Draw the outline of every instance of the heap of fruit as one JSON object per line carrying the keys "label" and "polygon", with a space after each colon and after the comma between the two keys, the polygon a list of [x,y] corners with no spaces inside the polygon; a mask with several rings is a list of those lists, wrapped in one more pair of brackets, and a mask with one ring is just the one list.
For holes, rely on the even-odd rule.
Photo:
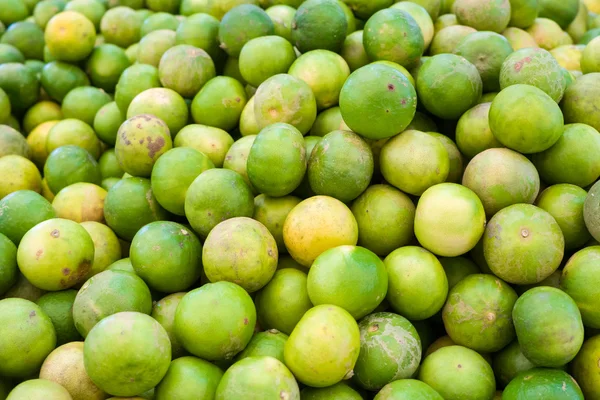
{"label": "heap of fruit", "polygon": [[204,400],[523,400],[600,400],[600,0],[0,0],[0,400],[100,400],[109,399]]}

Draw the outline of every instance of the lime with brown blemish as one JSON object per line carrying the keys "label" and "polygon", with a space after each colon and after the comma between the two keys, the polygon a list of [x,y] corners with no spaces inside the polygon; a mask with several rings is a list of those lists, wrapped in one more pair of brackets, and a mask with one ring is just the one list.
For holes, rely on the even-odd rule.
{"label": "lime with brown blemish", "polygon": [[18,298],[8,298],[0,301],[0,321],[3,332],[0,336],[0,343],[3,349],[0,355],[0,372],[4,376],[24,379],[33,375],[38,371],[46,357],[56,347],[56,335],[52,322],[39,306],[30,301]]}
{"label": "lime with brown blemish", "polygon": [[96,324],[108,316],[125,311],[134,311],[150,315],[152,308],[152,300],[149,288],[140,277],[132,273],[124,271],[107,270],[100,273],[87,280],[76,295],[72,308],[73,318],[76,330],[85,338]]}
{"label": "lime with brown blemish", "polygon": [[90,236],[82,226],[70,220],[57,218],[47,220],[38,224],[24,235],[19,245],[17,258],[20,270],[30,282],[41,289],[53,291],[67,289],[79,283],[85,276],[91,267],[94,255],[94,245]]}
{"label": "lime with brown blemish", "polygon": [[115,153],[119,166],[126,172],[134,176],[145,177],[150,176],[153,167],[158,158],[163,154],[172,148],[172,140],[166,123],[157,117],[149,114],[142,114],[130,118],[121,125],[118,132],[115,147]]}

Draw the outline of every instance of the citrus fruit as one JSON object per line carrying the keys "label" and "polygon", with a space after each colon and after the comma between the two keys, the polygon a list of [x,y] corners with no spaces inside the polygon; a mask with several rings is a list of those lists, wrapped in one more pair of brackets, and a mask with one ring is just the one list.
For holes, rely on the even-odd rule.
{"label": "citrus fruit", "polygon": [[52,322],[39,306],[28,300],[17,298],[7,298],[0,301],[0,319],[2,330],[0,341],[3,350],[0,354],[0,372],[4,377],[25,378],[36,374],[44,360],[55,347],[56,343],[56,335]]}
{"label": "citrus fruit", "polygon": [[41,190],[41,176],[36,166],[32,162],[25,158],[18,155],[7,155],[0,158],[0,174],[4,177],[0,183],[0,200],[12,193],[21,190],[31,190],[39,193]]}
{"label": "citrus fruit", "polygon": [[128,106],[126,114],[127,119],[143,114],[149,114],[163,121],[167,126],[172,138],[187,124],[188,118],[188,107],[183,98],[176,92],[170,89],[155,87],[143,91],[135,96]]}
{"label": "citrus fruit", "polygon": [[134,176],[144,177],[149,176],[156,161],[160,156],[172,148],[172,141],[167,124],[162,120],[150,114],[138,114],[125,121],[120,127],[118,131],[115,147],[115,153],[119,166],[126,172]]}
{"label": "citrus fruit", "polygon": [[[277,74],[286,73],[296,58],[296,55],[290,42],[283,38],[278,36],[270,35],[252,39],[243,46],[239,58],[239,64],[240,72],[245,81],[253,86],[257,87],[268,78]],[[268,58],[269,64],[263,61]]]}
{"label": "citrus fruit", "polygon": [[[209,283],[187,293],[180,302],[175,315],[174,329],[176,337],[186,350],[195,355],[207,360],[218,360],[231,359],[245,347],[251,339],[256,321],[256,311],[251,298],[243,288],[231,282],[222,281],[215,283]],[[203,313],[198,314],[197,309],[204,309]]]}
{"label": "citrus fruit", "polygon": [[96,38],[96,32],[93,23],[83,15],[74,11],[63,11],[50,19],[46,26],[44,36],[47,48],[58,61],[77,62],[83,60],[90,54],[93,49]]}
{"label": "citrus fruit", "polygon": [[224,160],[229,149],[233,145],[234,141],[232,137],[225,131],[219,128],[205,125],[193,124],[189,124],[182,129],[175,138],[174,143],[175,147],[187,147],[192,148],[202,153],[213,163],[213,165],[219,168],[223,166]]}
{"label": "citrus fruit", "polygon": [[370,61],[363,44],[364,30],[359,30],[350,34],[345,38],[340,54],[348,64],[351,72],[355,71],[355,70],[368,64]]}
{"label": "citrus fruit", "polygon": [[508,41],[515,52],[524,48],[539,47],[531,35],[525,30],[514,27],[509,27],[501,33]]}
{"label": "citrus fruit", "polygon": [[[529,290],[519,297],[512,312],[517,337],[523,354],[537,366],[552,367],[559,367],[571,361],[580,349],[583,342],[583,326],[580,312],[574,300],[566,293],[556,288],[548,287],[537,287]],[[543,340],[544,345],[540,347],[540,340]]]}
{"label": "citrus fruit", "polygon": [[381,151],[380,158],[381,171],[386,181],[404,192],[415,195],[420,195],[431,186],[444,182],[449,174],[449,158],[448,153],[441,142],[436,138],[422,132],[414,130],[406,130],[385,143]]}
{"label": "citrus fruit", "polygon": [[[358,225],[358,244],[381,256],[385,256],[397,248],[407,245],[413,237],[413,229],[415,213],[415,207],[411,199],[402,192],[391,186],[382,184],[369,186],[353,203],[351,209]],[[381,236],[380,232],[386,232],[385,238]]]}
{"label": "citrus fruit", "polygon": [[68,219],[77,222],[91,221],[104,222],[104,202],[107,192],[102,188],[94,184],[81,182],[67,186],[58,192],[53,200],[52,205],[58,218]]}
{"label": "citrus fruit", "polygon": [[105,199],[104,213],[107,224],[120,238],[127,240],[132,240],[137,231],[145,225],[151,222],[167,219],[167,213],[156,200],[151,189],[151,185],[149,179],[141,178],[131,177],[122,179],[110,188]]}
{"label": "citrus fruit", "polygon": [[187,44],[206,51],[216,64],[218,64],[224,60],[226,54],[219,46],[218,33],[220,21],[211,15],[203,13],[198,13],[191,15],[180,23],[176,31],[176,44]]}
{"label": "citrus fruit", "polygon": [[336,130],[325,135],[314,148],[311,154],[308,165],[308,179],[312,190],[317,194],[330,196],[347,203],[359,196],[369,185],[373,172],[373,158],[371,150],[366,142],[360,136],[348,131]]}
{"label": "citrus fruit", "polygon": [[590,234],[596,239],[600,238],[600,229],[598,229],[598,222],[600,219],[600,184],[596,183],[590,189],[584,203],[584,220],[587,228]]}
{"label": "citrus fruit", "polygon": [[595,328],[600,326],[600,317],[597,312],[596,302],[595,273],[595,261],[600,255],[600,246],[591,246],[583,249],[574,254],[568,261],[563,270],[560,282],[560,288],[575,300],[580,311],[583,323],[586,327]]}
{"label": "citrus fruit", "polygon": [[568,373],[557,369],[535,368],[519,374],[508,384],[503,393],[502,398],[509,400],[525,397],[534,396],[543,391],[545,399],[557,399],[568,396],[571,399],[578,399],[583,400],[584,397],[580,387]]}
{"label": "citrus fruit", "polygon": [[449,290],[450,290],[465,278],[470,275],[477,274],[481,272],[478,266],[468,258],[459,256],[460,257],[440,257],[439,260],[443,267],[447,277]]}
{"label": "citrus fruit", "polygon": [[576,0],[557,1],[555,0],[539,0],[539,17],[551,19],[560,25],[565,30],[575,18],[580,7],[580,2]]}
{"label": "citrus fruit", "polygon": [[553,146],[543,152],[532,155],[532,160],[544,181],[549,184],[562,183],[574,184],[581,187],[585,187],[595,182],[600,176],[600,166],[595,161],[592,155],[600,151],[600,133],[591,126],[579,123],[565,125],[564,133]]}
{"label": "citrus fruit", "polygon": [[[402,1],[394,4],[391,8],[399,9],[406,12],[415,20],[421,31],[424,42],[424,49],[428,48],[432,40],[434,33],[434,25],[431,17],[427,9],[425,8],[426,4],[419,4],[416,2]],[[438,0],[434,0],[430,3],[434,3]],[[430,0],[427,0],[420,2],[423,3]]]}
{"label": "citrus fruit", "polygon": [[39,125],[47,121],[61,120],[63,117],[61,109],[59,105],[51,101],[40,101],[30,108],[24,116],[23,121],[23,128],[26,133],[30,133]]}
{"label": "citrus fruit", "polygon": [[524,156],[514,151],[504,148],[493,148],[481,152],[472,159],[467,166],[462,180],[462,184],[476,193],[480,199],[488,216],[492,216],[497,212],[510,205],[520,203],[526,203],[533,204],[538,194],[540,186],[540,179],[537,171],[533,164]]}
{"label": "citrus fruit", "polygon": [[387,65],[375,64],[370,64],[353,72],[343,85],[340,95],[340,109],[343,119],[350,129],[363,137],[374,140],[387,138],[396,135],[405,129],[414,117],[416,109],[416,94],[415,89],[408,79],[399,71]]}
{"label": "citrus fruit", "polygon": [[455,0],[452,10],[460,24],[470,26],[480,31],[490,31],[500,33],[507,27],[511,18],[511,3],[507,0]]}
{"label": "citrus fruit", "polygon": [[64,11],[75,11],[81,13],[93,23],[97,31],[99,30],[102,17],[106,11],[106,7],[104,3],[100,1],[94,0],[75,0],[67,3],[64,7]]}
{"label": "citrus fruit", "polygon": [[[162,29],[176,31],[179,24],[179,20],[173,15],[167,12],[163,12],[160,10],[148,10],[151,11],[159,11],[149,15],[145,18],[143,20],[140,30],[140,36],[143,37],[151,32]],[[151,9],[151,5],[157,1],[155,0],[149,0],[147,6]]]}
{"label": "citrus fruit", "polygon": [[161,324],[169,336],[172,352],[172,358],[175,359],[187,354],[176,338],[174,330],[174,321],[176,310],[181,300],[186,293],[184,292],[180,292],[171,294],[153,303],[153,306],[151,316]]}
{"label": "citrus fruit", "polygon": [[0,248],[1,252],[0,263],[0,295],[2,295],[10,289],[17,281],[18,272],[17,261],[17,248],[13,242],[6,236],[0,233]]}
{"label": "citrus fruit", "polygon": [[287,252],[283,238],[283,225],[288,214],[302,200],[294,196],[272,197],[261,194],[255,197],[254,202],[255,208],[253,218],[264,225],[275,239],[279,253]]}
{"label": "citrus fruit", "polygon": [[521,372],[529,370],[536,366],[524,356],[520,348],[518,341],[514,340],[513,342],[495,354],[494,356],[492,365],[497,379],[498,384],[502,387],[506,386],[515,376]]}
{"label": "citrus fruit", "polygon": [[305,53],[312,50],[321,49],[328,50],[336,52],[340,50],[346,36],[348,23],[344,10],[336,0],[305,0],[298,8],[294,16],[292,24],[292,42],[301,53]]}
{"label": "citrus fruit", "polygon": [[345,244],[355,245],[358,239],[358,229],[356,221],[350,210],[340,201],[328,196],[314,196],[298,204],[289,214],[284,223],[283,235],[285,244],[291,256],[302,265],[309,266],[325,250]]}
{"label": "citrus fruit", "polygon": [[433,37],[429,50],[429,54],[433,56],[445,53],[453,53],[462,40],[472,33],[478,32],[475,29],[468,26],[454,24],[440,29]]}
{"label": "citrus fruit", "polygon": [[564,246],[564,239],[559,226],[551,215],[540,208],[527,204],[516,204],[502,209],[489,221],[483,238],[484,254],[488,265],[495,275],[510,283],[523,284],[533,284],[545,279],[557,269],[563,256]]}
{"label": "citrus fruit", "polygon": [[184,206],[186,193],[189,187],[196,177],[206,170],[214,167],[213,163],[208,156],[193,148],[185,147],[179,147],[168,151],[159,158],[152,169],[151,185],[158,202],[168,211],[178,215],[184,215]]}
{"label": "citrus fruit", "polygon": [[361,337],[361,352],[354,368],[355,378],[361,387],[370,390],[378,390],[394,380],[411,378],[417,370],[421,359],[421,344],[418,333],[410,322],[402,316],[388,312],[380,312],[371,314],[360,321],[359,326]]}
{"label": "citrus fruit", "polygon": [[[393,7],[379,11],[369,18],[364,28],[363,39],[364,49],[371,60],[383,60],[392,61],[408,68],[414,65],[423,54],[425,47],[425,43],[422,31],[417,22],[410,14],[409,12]],[[383,36],[381,32],[387,33]]]}
{"label": "citrus fruit", "polygon": [[395,250],[388,255],[384,261],[388,275],[389,283],[387,299],[394,311],[412,320],[421,320],[431,317],[441,309],[448,293],[448,282],[443,267],[435,256],[423,248],[415,246],[406,246]]}
{"label": "citrus fruit", "polygon": [[491,32],[476,32],[465,37],[458,45],[454,51],[454,53],[465,58],[475,66],[479,72],[482,82],[484,92],[496,91],[500,89],[499,79],[503,63],[507,57],[513,53],[513,49],[505,37],[497,33]]}
{"label": "citrus fruit", "polygon": [[164,87],[174,90],[185,98],[192,98],[204,85],[208,81],[215,76],[215,69],[213,61],[208,54],[203,50],[190,45],[181,44],[173,47],[166,51],[161,58],[159,65],[159,77],[161,82]]}
{"label": "citrus fruit", "polygon": [[260,129],[277,122],[282,122],[290,124],[299,130],[301,134],[306,134],[310,129],[316,118],[317,109],[315,97],[309,85],[302,80],[293,76],[286,74],[279,74],[271,77],[264,81],[258,88],[254,97],[254,111],[257,124]]}
{"label": "citrus fruit", "polygon": [[193,118],[196,123],[218,128],[225,130],[232,130],[238,123],[242,112],[247,101],[247,97],[242,84],[234,78],[223,76],[218,76],[207,82],[194,98],[191,105],[191,113]]}
{"label": "citrus fruit", "polygon": [[452,340],[456,343],[480,352],[494,352],[500,350],[513,340],[515,335],[511,312],[515,302],[518,296],[510,286],[492,275],[474,274],[466,277],[457,284],[450,292],[443,310],[443,318],[446,331]]}
{"label": "citrus fruit", "polygon": [[[261,130],[254,141],[249,153],[247,163],[247,173],[252,186],[260,192],[270,196],[278,197],[287,195],[297,188],[305,175],[306,167],[306,155],[302,135],[294,126],[283,123],[275,123]],[[278,174],[272,174],[273,168],[281,172]]]}
{"label": "citrus fruit", "polygon": [[[168,369],[171,358],[171,348],[168,335],[159,323],[147,315],[136,312],[121,312],[107,317],[98,323],[86,338],[84,346],[84,361],[85,369],[93,382],[101,389],[114,395],[131,396],[141,393],[154,387],[161,381]],[[135,357],[128,356],[135,353]]]}
{"label": "citrus fruit", "polygon": [[484,358],[475,351],[462,346],[451,345],[440,349],[432,353],[424,359],[419,372],[419,380],[429,385],[445,399],[492,399],[496,388],[496,384],[492,368]]}
{"label": "citrus fruit", "polygon": [[573,42],[569,35],[561,29],[561,27],[553,20],[545,18],[536,18],[531,26],[526,30],[534,39],[538,45],[540,47],[547,50],[551,50],[562,45],[572,44]]}
{"label": "citrus fruit", "polygon": [[165,221],[156,221],[146,225],[137,232],[131,243],[130,256],[132,264],[137,275],[141,277],[152,289],[165,293],[172,293],[188,289],[200,276],[202,245],[196,236],[184,226],[173,222]]}
{"label": "citrus fruit", "polygon": [[383,300],[387,292],[387,274],[385,266],[378,256],[365,248],[346,245],[333,248],[324,252],[315,259],[308,274],[307,288],[310,299],[313,305],[328,304],[334,304],[346,310],[356,319],[360,319],[373,311]]}
{"label": "citrus fruit", "polygon": [[[294,268],[285,268],[277,270],[267,285],[257,293],[255,300],[258,319],[262,328],[272,329],[276,329],[286,334],[290,334],[304,314],[313,306],[308,295],[307,288],[307,273]],[[284,260],[281,257],[280,262]]]}
{"label": "citrus fruit", "polygon": [[80,282],[90,269],[94,254],[94,245],[92,239],[85,229],[75,222],[58,218],[54,218],[40,223],[26,233],[19,244],[17,258],[20,270],[34,285],[45,290],[60,290],[69,288]]}
{"label": "citrus fruit", "polygon": [[[543,151],[549,148],[557,142],[563,133],[564,129],[563,115],[555,101],[543,91],[533,86],[519,84],[505,87],[493,100],[489,113],[489,123],[493,134],[501,143],[514,150],[524,153],[534,153]],[[521,115],[527,115],[526,119],[522,119]]]}
{"label": "citrus fruit", "polygon": [[223,375],[223,371],[218,367],[209,362],[195,357],[188,356],[176,359],[172,361],[166,374],[162,381],[158,384],[155,390],[155,398],[158,400],[165,400],[174,397],[185,398],[191,395],[200,396],[213,399],[219,383]]}
{"label": "citrus fruit", "polygon": [[250,357],[260,357],[269,356],[277,359],[282,362],[284,362],[283,354],[284,352],[284,346],[289,336],[275,329],[272,329],[262,332],[255,333],[251,340],[244,350],[236,356],[236,361],[237,361]]}
{"label": "citrus fruit", "polygon": [[488,149],[502,147],[504,146],[496,139],[491,130],[489,124],[489,112],[491,103],[480,103],[467,111],[459,118],[456,128],[456,144],[462,154],[469,158],[473,158],[478,154]]}
{"label": "citrus fruit", "polygon": [[579,385],[586,398],[593,398],[598,395],[599,385],[598,379],[595,373],[599,367],[597,363],[598,355],[598,345],[600,336],[596,335],[586,340],[578,354],[571,364],[572,366],[571,372]]}
{"label": "citrus fruit", "polygon": [[51,352],[42,365],[39,378],[55,382],[65,388],[68,392],[73,400],[105,400],[106,394],[95,385],[90,379],[85,370],[83,352],[84,342],[75,341],[62,345]]}
{"label": "citrus fruit", "polygon": [[158,69],[153,66],[145,64],[134,64],[123,71],[115,88],[115,101],[124,118],[132,100],[139,94],[148,89],[159,87],[161,85],[158,74]]}
{"label": "citrus fruit", "polygon": [[66,95],[74,88],[82,86],[88,86],[90,82],[88,77],[82,69],[75,65],[59,61],[51,61],[44,65],[41,74],[40,81],[43,88],[52,99],[62,102]]}
{"label": "citrus fruit", "polygon": [[527,28],[533,24],[535,19],[538,17],[539,11],[538,0],[510,0],[511,12],[511,17],[509,22],[509,26],[512,27],[524,29]]}
{"label": "citrus fruit", "polygon": [[402,379],[390,383],[383,387],[381,391],[375,396],[374,400],[393,400],[397,398],[397,396],[407,396],[412,397],[412,396],[425,398],[433,400],[442,400],[443,398],[430,386],[423,382],[413,379]]}
{"label": "citrus fruit", "polygon": [[591,73],[580,77],[572,84],[566,90],[561,106],[566,123],[583,123],[591,126],[596,130],[600,129],[600,119],[593,110],[598,106],[598,100],[594,95],[596,88],[600,87],[600,73]]}
{"label": "citrus fruit", "polygon": [[37,102],[39,94],[40,86],[36,74],[31,70],[22,64],[16,62],[0,63],[0,87],[10,99],[12,113],[19,115],[23,113]]}
{"label": "citrus fruit", "polygon": [[109,92],[114,92],[115,88],[120,76],[125,69],[131,65],[124,50],[113,44],[102,44],[94,49],[87,61],[87,70],[93,84],[97,87]]}
{"label": "citrus fruit", "polygon": [[[415,234],[422,246],[439,256],[452,257],[461,255],[471,250],[477,243],[482,236],[485,228],[485,212],[482,202],[473,191],[461,185],[450,183],[443,183],[431,187],[424,192],[420,199],[416,209],[415,220]],[[444,221],[443,225],[438,221]]]}
{"label": "citrus fruit", "polygon": [[141,38],[138,45],[137,54],[137,60],[139,63],[152,65],[158,68],[161,59],[165,52],[176,45],[176,34],[174,30],[166,29],[160,29],[151,32]]}
{"label": "citrus fruit", "polygon": [[46,150],[48,154],[61,147],[68,145],[76,146],[88,152],[96,160],[100,155],[100,143],[93,129],[87,123],[75,118],[67,118],[56,123],[49,131],[46,140]]}
{"label": "citrus fruit", "polygon": [[206,237],[215,226],[224,220],[235,217],[251,217],[254,210],[254,201],[252,193],[240,174],[231,170],[214,168],[203,172],[190,185],[186,194],[185,203],[185,214],[194,230],[202,237]]}
{"label": "citrus fruit", "polygon": [[71,400],[72,398],[67,390],[59,384],[55,382],[43,379],[31,379],[23,382],[18,385],[11,391],[6,399],[9,400],[16,400],[20,399],[42,397],[51,400]]}
{"label": "citrus fruit", "polygon": [[268,356],[262,356],[258,357],[250,357],[242,359],[231,366],[223,375],[215,393],[215,399],[222,400],[238,397],[240,393],[244,393],[244,397],[250,400],[256,399],[257,400],[272,397],[276,397],[300,400],[300,395],[298,385],[291,372],[282,362],[275,358]]}
{"label": "citrus fruit", "polygon": [[20,132],[7,125],[0,125],[0,157],[13,154],[21,156],[29,159],[31,151],[27,141]]}
{"label": "citrus fruit", "polygon": [[416,80],[417,84],[417,91],[419,98],[427,110],[438,117],[446,119],[457,119],[466,111],[475,105],[482,93],[482,80],[476,67],[464,58],[453,54],[440,54],[430,58],[421,66]]}
{"label": "citrus fruit", "polygon": [[53,193],[57,193],[64,188],[72,184],[80,182],[87,182],[96,184],[100,184],[101,180],[101,174],[98,164],[92,155],[84,149],[78,146],[72,145],[65,145],[57,148],[49,154],[48,158],[44,166],[44,176],[49,188]]}
{"label": "citrus fruit", "polygon": [[561,67],[551,53],[546,50],[539,48],[525,48],[514,52],[505,59],[500,70],[500,87],[503,89],[512,85],[521,84],[526,84],[534,86],[543,91],[551,97],[557,102],[562,98],[566,85],[562,77]]}
{"label": "citrus fruit", "polygon": [[296,9],[292,6],[284,4],[277,4],[264,9],[273,22],[275,35],[282,37],[291,43],[292,41],[292,25]]}
{"label": "citrus fruit", "polygon": [[122,5],[111,8],[104,13],[100,23],[100,32],[107,43],[111,43],[123,48],[126,48],[132,44],[140,41],[140,30],[142,21],[137,18],[136,13],[132,8]]}
{"label": "citrus fruit", "polygon": [[306,312],[292,332],[284,348],[284,355],[285,363],[299,381],[313,387],[324,387],[333,385],[343,380],[353,369],[360,352],[360,332],[356,322],[348,312],[341,308],[334,305],[319,305]]}

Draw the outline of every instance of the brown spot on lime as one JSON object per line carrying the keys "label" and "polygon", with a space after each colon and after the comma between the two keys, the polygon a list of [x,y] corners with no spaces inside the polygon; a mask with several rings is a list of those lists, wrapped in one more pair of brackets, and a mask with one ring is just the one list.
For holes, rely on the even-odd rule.
{"label": "brown spot on lime", "polygon": [[35,310],[33,310],[29,313],[29,317],[32,318],[36,316],[36,314]]}
{"label": "brown spot on lime", "polygon": [[135,126],[139,129],[142,129],[142,127],[141,123],[139,123]]}
{"label": "brown spot on lime", "polygon": [[236,97],[235,100],[238,104],[241,100],[239,97]]}
{"label": "brown spot on lime", "polygon": [[69,273],[72,271],[68,268],[63,268],[62,270],[62,274],[66,276],[70,274]]}
{"label": "brown spot on lime", "polygon": [[144,142],[144,138],[143,138],[139,140],[139,144],[143,144]]}
{"label": "brown spot on lime", "polygon": [[278,114],[276,109],[274,108],[270,108],[268,111],[268,112],[271,117],[276,117],[277,115]]}
{"label": "brown spot on lime", "polygon": [[60,231],[58,229],[54,229],[50,234],[53,238],[59,238],[60,236]]}
{"label": "brown spot on lime", "polygon": [[524,227],[521,231],[521,235],[523,238],[527,238],[529,235],[529,231],[525,228]]}
{"label": "brown spot on lime", "polygon": [[282,400],[289,400],[290,396],[288,392],[282,390],[280,393],[279,398]]}
{"label": "brown spot on lime", "polygon": [[155,139],[155,141],[154,142],[150,136],[148,136],[147,138],[148,144],[147,143],[148,152],[148,156],[153,159],[157,152],[158,152],[164,147],[165,143],[165,142],[164,138],[160,136]]}
{"label": "brown spot on lime", "polygon": [[248,325],[249,321],[248,318],[244,318],[244,325]]}
{"label": "brown spot on lime", "polygon": [[407,101],[406,99],[402,99],[401,102],[402,105],[404,105],[408,102]]}
{"label": "brown spot on lime", "polygon": [[459,364],[456,366],[460,369],[463,367],[461,366],[463,365]]}
{"label": "brown spot on lime", "polygon": [[396,87],[392,84],[390,82],[387,86],[387,87],[389,91],[393,91],[395,88]]}
{"label": "brown spot on lime", "polygon": [[37,249],[36,256],[36,260],[40,260],[39,259],[43,253],[43,249],[39,249],[38,251]]}
{"label": "brown spot on lime", "polygon": [[386,109],[385,112],[388,113],[391,111],[388,109]]}
{"label": "brown spot on lime", "polygon": [[370,333],[377,332],[379,330],[379,326],[378,324],[375,324],[371,325],[368,329],[368,330]]}

